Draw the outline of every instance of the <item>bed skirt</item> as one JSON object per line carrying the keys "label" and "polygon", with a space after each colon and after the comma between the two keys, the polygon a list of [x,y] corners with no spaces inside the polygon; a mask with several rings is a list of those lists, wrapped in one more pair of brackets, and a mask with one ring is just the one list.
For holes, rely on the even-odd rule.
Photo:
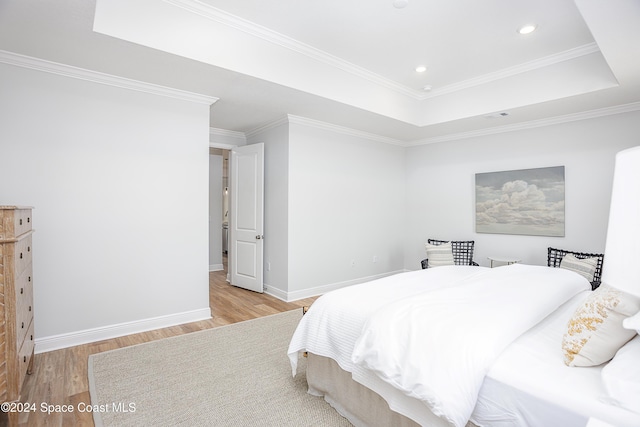
{"label": "bed skirt", "polygon": [[344,417],[357,427],[374,426],[385,426],[414,427],[419,425],[412,420],[402,415],[392,411],[386,401],[376,393],[351,379],[351,374],[341,369],[334,360],[309,353],[307,364],[307,381],[309,385],[309,393],[317,396],[321,396]]}
{"label": "bed skirt", "polygon": [[[307,363],[307,379],[310,394],[323,397],[330,405],[357,427],[391,426],[406,427],[415,427],[420,425],[409,418],[390,409],[389,405],[381,396],[352,379],[351,374],[341,369],[335,361],[329,358],[309,353]],[[434,425],[446,425],[443,420],[434,416]],[[470,421],[466,427],[476,427]]]}

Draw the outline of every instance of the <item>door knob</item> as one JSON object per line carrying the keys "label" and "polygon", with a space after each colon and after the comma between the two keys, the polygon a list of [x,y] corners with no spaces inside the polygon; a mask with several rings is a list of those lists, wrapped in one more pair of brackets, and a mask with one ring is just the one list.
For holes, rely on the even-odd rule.
{"label": "door knob", "polygon": [[264,236],[262,235],[257,235],[256,238],[258,240],[264,239]]}

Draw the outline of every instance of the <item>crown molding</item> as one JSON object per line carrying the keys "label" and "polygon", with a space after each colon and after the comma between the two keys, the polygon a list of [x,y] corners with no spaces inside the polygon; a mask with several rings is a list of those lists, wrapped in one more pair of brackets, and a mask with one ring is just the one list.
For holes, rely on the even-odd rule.
{"label": "crown molding", "polygon": [[21,67],[86,81],[162,96],[200,104],[213,105],[218,99],[218,98],[181,90],[125,78],[72,66],[14,53],[8,51],[0,50],[0,63]]}
{"label": "crown molding", "polygon": [[218,136],[231,138],[245,140],[246,142],[246,137],[244,132],[241,132],[228,130],[217,128],[210,127],[210,135],[214,135]]}
{"label": "crown molding", "polygon": [[246,145],[247,140],[245,133],[241,132],[233,131],[217,128],[210,127],[209,131],[210,139],[209,137],[210,142],[209,147],[214,148],[231,149],[240,146]]}
{"label": "crown molding", "polygon": [[288,116],[284,116],[273,121],[260,126],[252,130],[245,133],[247,139],[261,133],[284,124],[289,124]]}
{"label": "crown molding", "polygon": [[422,90],[408,87],[316,48],[270,29],[227,12],[197,0],[163,0],[167,3],[253,36],[306,56],[361,78],[419,101],[459,91],[563,62],[600,51],[596,43],[592,43],[532,61],[438,88],[426,93]]}
{"label": "crown molding", "polygon": [[287,115],[289,123],[304,125],[306,126],[337,133],[344,135],[365,139],[370,141],[383,143],[400,146],[405,146],[406,142],[391,138],[382,136],[338,125],[328,123],[312,119],[291,115]]}
{"label": "crown molding", "polygon": [[[409,142],[398,140],[298,116],[288,115],[246,133],[210,128],[210,134],[224,136],[244,140],[249,137],[285,123],[295,123],[374,141],[405,147],[457,140],[528,129],[636,111],[640,110],[640,102],[627,104],[550,118],[491,128],[417,140]],[[122,88],[192,102],[209,105],[215,103],[218,98],[152,84],[67,65],[6,51],[0,49],[0,63],[16,66]],[[578,48],[523,65],[523,67],[540,67],[599,51],[593,44]],[[523,68],[513,67],[510,72],[514,73],[527,71]],[[483,78],[492,78],[485,76],[474,80],[478,82]]]}
{"label": "crown molding", "polygon": [[421,139],[405,144],[405,146],[415,146],[466,139],[497,134],[531,129],[577,121],[585,120],[631,112],[640,111],[640,101],[632,103],[609,107],[577,113],[570,114],[544,119],[534,120],[522,123],[500,126],[474,131],[464,132],[436,137]]}
{"label": "crown molding", "polygon": [[567,61],[591,54],[600,52],[600,49],[595,42],[532,61],[507,68],[466,80],[434,89],[427,94],[423,94],[420,98],[422,100],[452,93],[506,78],[531,71]]}
{"label": "crown molding", "polygon": [[632,112],[640,111],[640,102],[626,104],[549,118],[508,125],[493,127],[479,130],[457,133],[411,141],[408,142],[360,131],[345,127],[316,120],[293,115],[288,115],[277,120],[264,125],[247,133],[247,137],[255,135],[277,126],[290,123],[303,125],[340,134],[362,138],[367,140],[405,147],[419,146],[442,142],[454,141],[503,133],[519,131],[596,118]]}
{"label": "crown molding", "polygon": [[342,126],[336,125],[321,121],[293,115],[287,115],[253,130],[247,133],[247,137],[256,135],[272,128],[285,124],[299,124],[305,126],[349,136],[357,137],[371,141],[384,143],[393,145],[402,146],[407,145],[403,141],[374,134],[365,132]]}
{"label": "crown molding", "polygon": [[219,23],[246,33],[324,63],[410,97],[417,99],[422,95],[421,93],[349,62],[280,33],[217,8],[197,0],[164,0],[165,2]]}

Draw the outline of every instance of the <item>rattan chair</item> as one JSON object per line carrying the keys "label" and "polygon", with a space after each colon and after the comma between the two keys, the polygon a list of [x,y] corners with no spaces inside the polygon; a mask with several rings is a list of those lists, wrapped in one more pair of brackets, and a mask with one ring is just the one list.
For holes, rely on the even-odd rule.
{"label": "rattan chair", "polygon": [[[451,242],[454,262],[455,265],[471,265],[478,266],[478,264],[473,261],[474,241],[454,241],[442,240],[428,239],[427,243],[434,245],[439,245],[445,243]],[[428,268],[428,259],[424,259],[421,261],[422,269]]]}
{"label": "rattan chair", "polygon": [[597,258],[596,268],[592,282],[591,283],[593,291],[601,284],[601,278],[604,258],[604,254],[598,254],[578,252],[555,248],[548,247],[548,267],[559,267],[563,258],[566,254],[571,254],[580,259],[589,258]]}

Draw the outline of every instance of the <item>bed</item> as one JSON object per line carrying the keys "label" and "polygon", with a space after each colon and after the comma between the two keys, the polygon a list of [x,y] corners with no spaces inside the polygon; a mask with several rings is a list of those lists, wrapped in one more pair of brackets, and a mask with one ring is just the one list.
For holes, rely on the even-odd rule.
{"label": "bed", "polygon": [[609,400],[601,380],[603,367],[575,368],[564,365],[559,347],[567,321],[592,292],[589,280],[567,269],[515,264],[493,269],[477,266],[448,266],[404,273],[333,291],[317,299],[300,322],[292,338],[288,352],[294,376],[301,352],[308,352],[307,375],[310,393],[321,396],[355,425],[434,426],[546,426],[550,425],[585,426],[590,419],[618,426],[640,426],[640,414]]}

